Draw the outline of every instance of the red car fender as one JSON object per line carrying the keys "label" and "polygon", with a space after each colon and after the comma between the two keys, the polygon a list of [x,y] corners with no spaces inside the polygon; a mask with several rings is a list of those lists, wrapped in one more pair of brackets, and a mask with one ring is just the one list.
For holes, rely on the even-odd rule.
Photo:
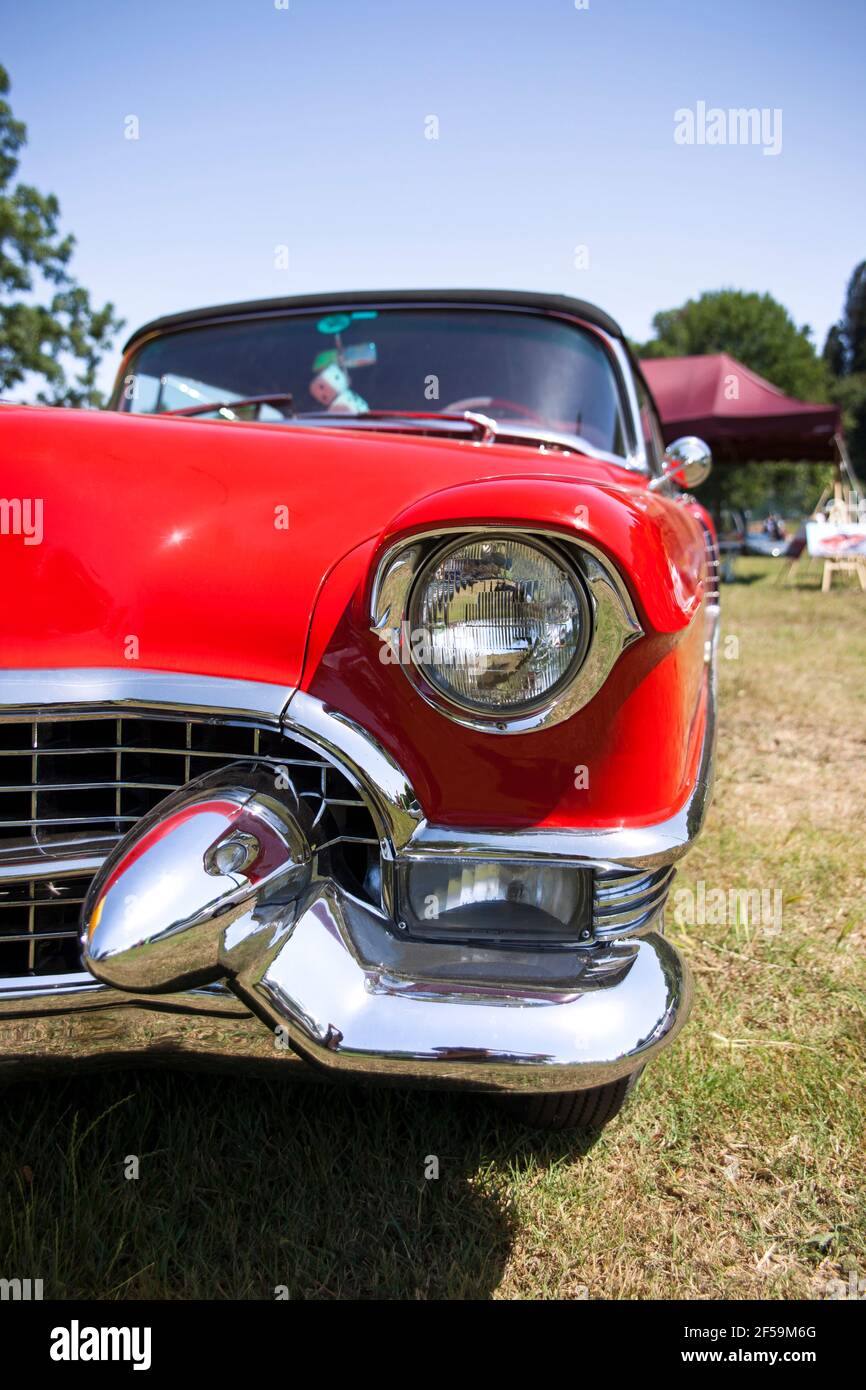
{"label": "red car fender", "polygon": [[530,531],[550,530],[574,541],[586,540],[599,547],[614,564],[629,589],[645,628],[658,632],[676,632],[689,625],[701,603],[707,556],[704,539],[684,508],[648,491],[642,478],[640,486],[629,487],[554,476],[514,477],[490,478],[433,492],[401,511],[381,534],[373,567],[394,544],[417,533],[462,526],[499,525]]}
{"label": "red car fender", "polygon": [[[429,819],[437,824],[494,828],[640,826],[664,819],[678,811],[694,784],[703,733],[706,695],[702,610],[707,551],[698,524],[680,505],[640,490],[539,477],[494,479],[437,491],[399,514],[375,543],[362,544],[337,564],[324,583],[313,617],[301,688],[357,720],[387,748],[409,776]],[[632,595],[645,635],[625,652],[596,696],[570,719],[548,729],[518,736],[467,730],[424,701],[398,665],[382,660],[383,644],[370,629],[370,592],[379,559],[396,543],[422,531],[508,523],[593,542],[617,565]],[[575,527],[575,507],[584,507],[580,527]]]}

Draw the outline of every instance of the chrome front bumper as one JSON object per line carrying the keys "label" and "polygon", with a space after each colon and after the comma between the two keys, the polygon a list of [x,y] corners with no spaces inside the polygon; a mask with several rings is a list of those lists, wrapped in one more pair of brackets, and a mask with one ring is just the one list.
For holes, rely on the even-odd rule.
{"label": "chrome front bumper", "polygon": [[[226,984],[169,993],[130,993],[82,975],[0,980],[0,1079],[73,1067],[153,1063],[282,1068],[284,1073],[505,1092],[577,1090],[616,1080],[640,1067],[676,1036],[688,1016],[691,1000],[690,972],[660,931],[661,909],[642,928],[642,932],[567,950],[503,950],[409,941],[387,930],[388,884],[383,883],[383,915],[326,880],[318,880],[285,920],[237,922],[233,929],[241,942],[225,973]],[[714,670],[710,662],[707,729],[697,782],[681,813],[660,825],[637,830],[464,834],[429,826],[402,769],[356,725],[303,694],[247,683],[126,672],[6,673],[0,677],[0,718],[41,717],[54,711],[195,708],[220,717],[269,723],[333,757],[363,793],[376,817],[385,863],[446,853],[560,862],[637,874],[674,864],[700,829],[710,791],[713,743]],[[25,870],[11,863],[8,877],[22,877]]]}
{"label": "chrome front bumper", "polygon": [[631,1073],[672,1040],[685,1022],[691,1002],[690,974],[674,948],[658,933],[585,951],[532,953],[475,950],[401,942],[383,930],[377,916],[327,883],[318,886],[289,929],[273,931],[265,961],[238,972],[229,991],[216,987],[167,995],[127,994],[94,981],[71,984],[61,978],[0,990],[0,1077],[60,1070],[67,1066],[163,1062],[227,1066],[243,1063],[333,1078],[362,1078],[399,1084],[510,1092],[574,1090],[598,1085]]}

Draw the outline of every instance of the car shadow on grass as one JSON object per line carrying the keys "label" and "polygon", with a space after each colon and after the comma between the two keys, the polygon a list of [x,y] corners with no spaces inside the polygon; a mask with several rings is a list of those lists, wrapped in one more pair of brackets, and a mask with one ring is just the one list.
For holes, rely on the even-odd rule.
{"label": "car shadow on grass", "polygon": [[0,1249],[7,1264],[44,1281],[46,1298],[486,1298],[499,1285],[519,1224],[512,1195],[515,1175],[585,1153],[592,1141],[526,1131],[485,1097],[305,1084],[140,1070],[37,1085],[18,1083],[3,1092],[4,1125],[0,1141],[0,1178],[8,1198],[0,1220]]}

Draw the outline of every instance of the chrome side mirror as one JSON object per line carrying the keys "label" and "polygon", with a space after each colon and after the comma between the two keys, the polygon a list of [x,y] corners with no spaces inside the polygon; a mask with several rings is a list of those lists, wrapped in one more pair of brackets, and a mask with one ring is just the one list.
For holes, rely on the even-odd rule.
{"label": "chrome side mirror", "polygon": [[712,455],[709,446],[701,439],[695,436],[685,436],[676,440],[666,449],[663,461],[664,471],[662,475],[652,480],[649,486],[651,490],[657,490],[671,480],[685,490],[691,490],[703,483],[710,473],[712,465]]}

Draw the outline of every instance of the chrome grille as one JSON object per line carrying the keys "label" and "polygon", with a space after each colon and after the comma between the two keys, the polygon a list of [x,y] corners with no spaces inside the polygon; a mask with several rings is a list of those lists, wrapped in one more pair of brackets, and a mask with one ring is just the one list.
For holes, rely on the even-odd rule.
{"label": "chrome grille", "polygon": [[648,925],[663,908],[675,873],[671,865],[652,871],[597,870],[594,876],[593,927],[595,937],[603,939],[635,932]]}
{"label": "chrome grille", "polygon": [[[329,851],[329,870],[354,892],[377,900],[379,842],[371,812],[358,791],[337,766],[292,738],[242,723],[125,714],[116,716],[0,723],[0,977],[79,971],[77,918],[94,865],[131,826],[174,790],[202,774],[243,758],[285,767],[300,796],[310,803],[315,825],[317,854]],[[77,857],[90,860],[85,872],[74,872]]]}

